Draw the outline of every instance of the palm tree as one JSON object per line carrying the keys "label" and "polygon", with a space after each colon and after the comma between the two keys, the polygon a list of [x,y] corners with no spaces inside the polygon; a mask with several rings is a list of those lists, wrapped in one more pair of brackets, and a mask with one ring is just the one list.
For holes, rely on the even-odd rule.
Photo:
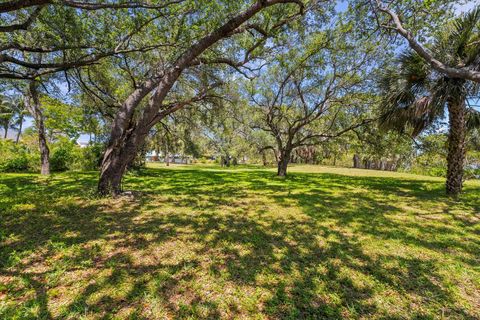
{"label": "palm tree", "polygon": [[[468,106],[468,98],[477,95],[479,91],[479,84],[462,79],[448,77],[437,72],[415,52],[409,51],[399,55],[397,69],[388,69],[381,82],[385,92],[382,108],[381,127],[388,129],[392,129],[415,136],[444,118],[446,109],[448,113],[449,124],[446,193],[455,197],[461,192],[463,181],[463,169],[465,158],[465,141],[468,123],[475,124],[474,118],[478,117],[478,112]],[[430,49],[433,54],[451,66],[480,70],[480,6],[454,20],[443,29],[438,35]]]}
{"label": "palm tree", "polygon": [[3,128],[4,132],[4,139],[7,139],[8,133],[8,131],[11,126],[14,115],[12,108],[11,100],[4,96],[0,96],[0,126]]}
{"label": "palm tree", "polygon": [[20,137],[22,133],[23,125],[25,117],[28,113],[23,99],[17,98],[19,99],[14,99],[12,106],[12,109],[15,115],[13,121],[12,128],[14,128],[17,132],[16,137],[14,142],[18,144]]}
{"label": "palm tree", "polygon": [[27,113],[25,107],[25,105],[22,99],[13,98],[4,96],[0,96],[0,126],[3,127],[4,133],[4,139],[6,139],[8,135],[8,130],[13,129],[17,130],[17,134],[15,140],[16,143],[18,143],[20,136],[22,132],[24,119]]}

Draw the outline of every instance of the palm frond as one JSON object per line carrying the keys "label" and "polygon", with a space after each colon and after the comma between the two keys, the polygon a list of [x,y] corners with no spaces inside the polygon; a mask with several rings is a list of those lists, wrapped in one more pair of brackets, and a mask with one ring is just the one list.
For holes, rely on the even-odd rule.
{"label": "palm frond", "polygon": [[475,7],[477,8],[463,14],[454,20],[442,30],[442,33],[438,35],[437,40],[432,49],[435,53],[435,55],[442,58],[444,62],[457,67],[471,66],[474,61],[479,57],[480,51],[480,35],[479,31],[480,27],[480,6]]}
{"label": "palm frond", "polygon": [[398,60],[400,71],[400,75],[412,92],[416,94],[424,94],[428,89],[429,77],[432,71],[430,67],[416,52],[410,50],[405,52],[400,55]]}
{"label": "palm frond", "polygon": [[480,129],[480,111],[475,110],[471,108],[468,110],[467,117],[467,128],[470,130],[476,129]]}
{"label": "palm frond", "polygon": [[437,120],[442,111],[438,107],[431,94],[433,82],[431,78],[432,71],[429,65],[417,54],[411,51],[407,51],[400,55],[397,63],[397,69],[390,69],[385,72],[381,81],[384,94],[383,102],[381,105],[380,127],[385,130],[394,130],[403,133],[407,133],[413,136],[417,135]]}
{"label": "palm frond", "polygon": [[436,108],[432,108],[432,98],[428,96],[424,96],[415,101],[407,107],[401,107],[391,108],[380,116],[380,127],[385,130],[393,130],[402,133],[406,133],[414,137],[419,135],[423,131],[434,123],[438,118]]}

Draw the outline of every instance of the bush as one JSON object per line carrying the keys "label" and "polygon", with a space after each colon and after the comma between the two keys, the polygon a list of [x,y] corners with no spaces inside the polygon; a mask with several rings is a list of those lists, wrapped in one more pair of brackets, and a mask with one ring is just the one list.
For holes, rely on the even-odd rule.
{"label": "bush", "polygon": [[87,146],[88,147],[80,148],[80,152],[78,152],[78,156],[76,165],[76,169],[88,171],[98,170],[101,164],[102,157],[104,150],[104,145],[100,143],[95,143]]}
{"label": "bush", "polygon": [[1,162],[3,163],[1,165],[0,171],[5,172],[24,172],[28,171],[29,167],[29,161],[25,154],[19,154],[14,157]]}
{"label": "bush", "polygon": [[[104,145],[100,143],[92,144],[84,148],[82,148],[75,143],[67,138],[62,138],[58,141],[49,145],[50,149],[50,171],[57,172],[71,170],[82,170],[89,171],[98,170],[104,150]],[[0,172],[39,172],[40,168],[40,156],[37,144],[30,146],[28,144],[20,143],[16,144],[10,140],[0,140]]]}
{"label": "bush", "polygon": [[52,150],[50,158],[50,171],[65,171],[71,169],[76,158],[75,154],[75,150],[76,145],[72,142],[67,140],[62,140],[58,142],[52,146]]}
{"label": "bush", "polygon": [[440,177],[446,177],[447,165],[446,156],[434,153],[430,153],[428,154],[424,154],[419,156],[415,158],[409,171],[411,173],[423,175],[433,176]]}
{"label": "bush", "polygon": [[464,179],[480,179],[480,169],[467,169],[464,174]]}
{"label": "bush", "polygon": [[0,172],[26,172],[31,170],[33,166],[31,161],[33,158],[29,156],[29,152],[28,148],[24,145],[20,144],[16,144],[12,141],[8,140],[0,140],[0,154],[2,155],[0,158]]}

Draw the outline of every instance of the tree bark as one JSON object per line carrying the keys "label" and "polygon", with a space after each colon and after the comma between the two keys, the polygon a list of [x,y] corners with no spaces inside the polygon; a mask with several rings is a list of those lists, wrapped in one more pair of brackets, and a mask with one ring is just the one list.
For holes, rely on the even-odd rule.
{"label": "tree bark", "polygon": [[267,166],[267,160],[265,150],[263,150],[261,151],[262,155],[262,160],[263,166]]}
{"label": "tree bark", "polygon": [[353,167],[356,168],[361,168],[361,162],[360,158],[358,154],[354,154],[353,161]]}
{"label": "tree bark", "polygon": [[168,142],[166,142],[165,145],[165,160],[166,166],[169,166],[169,160],[170,162],[169,153],[168,146]]}
{"label": "tree bark", "polygon": [[50,151],[47,143],[46,132],[44,122],[44,117],[41,108],[38,94],[37,85],[36,81],[31,81],[29,85],[28,92],[28,97],[25,98],[27,108],[30,113],[33,117],[38,134],[38,138],[40,154],[41,158],[41,175],[50,175],[50,168],[49,159]]}
{"label": "tree bark", "polygon": [[128,166],[133,160],[140,147],[135,144],[135,139],[125,141],[122,148],[113,149],[111,152],[104,157],[102,164],[98,188],[101,195],[111,195],[115,196],[120,194],[122,191],[121,185],[123,176]]}
{"label": "tree bark", "polygon": [[385,160],[381,160],[380,163],[379,170],[385,171],[386,169],[386,162]]}
{"label": "tree bark", "polygon": [[286,177],[287,173],[287,170],[289,162],[291,155],[291,150],[287,149],[285,150],[283,150],[280,155],[277,166],[277,176],[282,177]]}
{"label": "tree bark", "polygon": [[466,112],[464,102],[457,103],[453,102],[448,103],[449,119],[449,124],[450,126],[448,140],[447,173],[446,190],[447,195],[457,197],[462,191],[465,156],[466,149],[465,148],[466,124],[465,114]]}
{"label": "tree bark", "polygon": [[4,126],[4,139],[7,139],[8,129],[8,124]]}
{"label": "tree bark", "polygon": [[[119,194],[120,190],[121,179],[128,164],[133,159],[138,147],[144,144],[145,139],[150,129],[167,115],[182,107],[174,108],[160,111],[165,98],[182,73],[186,69],[206,50],[219,41],[232,35],[242,24],[267,7],[280,3],[299,3],[293,0],[266,0],[255,2],[244,11],[237,14],[211,33],[200,39],[180,55],[170,68],[155,73],[155,76],[147,80],[138,86],[123,103],[113,122],[109,141],[103,158],[98,187],[98,192],[103,195],[112,194]],[[135,122],[133,118],[136,108],[145,97],[154,90],[145,107]]]}
{"label": "tree bark", "polygon": [[225,163],[226,167],[230,167],[231,162],[230,161],[230,155],[228,154],[226,154],[225,159]]}
{"label": "tree bark", "polygon": [[16,138],[15,143],[18,144],[22,131],[23,127],[23,121],[24,117],[23,112],[20,116],[19,122],[20,120],[19,127]]}

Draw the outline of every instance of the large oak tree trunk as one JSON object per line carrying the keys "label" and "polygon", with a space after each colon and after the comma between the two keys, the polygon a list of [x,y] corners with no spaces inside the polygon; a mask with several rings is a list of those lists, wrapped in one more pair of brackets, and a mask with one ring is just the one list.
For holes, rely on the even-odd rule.
{"label": "large oak tree trunk", "polygon": [[27,109],[30,113],[34,119],[35,125],[38,133],[38,137],[39,147],[41,159],[41,175],[50,175],[50,165],[49,161],[50,151],[47,142],[46,132],[44,122],[44,118],[43,113],[41,109],[40,102],[38,94],[37,85],[35,81],[31,81],[29,87],[28,92],[28,96],[25,100]]}
{"label": "large oak tree trunk", "polygon": [[448,144],[447,169],[446,194],[455,197],[462,191],[463,179],[463,174],[466,148],[465,150],[466,123],[465,119],[466,113],[464,102],[459,103],[449,103],[448,106],[450,131],[449,129]]}
{"label": "large oak tree trunk", "polygon": [[286,149],[288,150],[283,150],[280,154],[280,155],[277,166],[277,176],[282,177],[286,177],[287,173],[287,170],[291,155],[291,150]]}
{"label": "large oak tree trunk", "polygon": [[[102,162],[98,188],[99,193],[103,195],[119,195],[122,191],[122,179],[125,172],[134,159],[141,145],[143,145],[144,139],[140,140],[135,139],[135,137],[130,136],[121,144],[123,145],[117,147],[109,146],[106,151]],[[137,140],[141,144],[137,146]]]}
{"label": "large oak tree trunk", "polygon": [[150,99],[149,103],[140,116],[138,120],[133,119],[136,106],[140,103],[147,93],[138,89],[124,102],[120,111],[116,116],[113,123],[109,142],[103,157],[98,187],[98,192],[102,195],[117,195],[121,193],[121,182],[124,174],[127,168],[134,159],[136,154],[144,144],[147,135],[152,126],[163,118],[158,116],[160,106],[168,92],[180,75],[180,70],[174,69],[164,77],[158,86],[157,90]]}
{"label": "large oak tree trunk", "polygon": [[[121,192],[121,179],[127,166],[133,159],[138,149],[142,146],[151,127],[157,123],[169,114],[183,107],[180,103],[171,108],[163,109],[163,102],[172,87],[185,69],[191,66],[200,55],[206,50],[219,41],[230,36],[246,21],[265,8],[280,3],[297,3],[290,0],[265,0],[252,3],[250,7],[231,18],[222,25],[196,42],[180,55],[169,69],[161,69],[151,78],[142,83],[128,97],[122,105],[113,122],[109,142],[103,158],[98,188],[99,194],[117,194]],[[146,106],[136,120],[134,115],[137,107],[146,96],[153,91]]]}
{"label": "large oak tree trunk", "polygon": [[104,169],[106,170],[102,170],[100,177],[98,188],[101,194],[108,195],[106,194],[116,195],[120,194],[122,190],[121,186],[122,180],[123,175],[127,166],[128,166],[128,162],[125,155],[117,155],[119,156],[107,158],[108,164],[102,163]]}

